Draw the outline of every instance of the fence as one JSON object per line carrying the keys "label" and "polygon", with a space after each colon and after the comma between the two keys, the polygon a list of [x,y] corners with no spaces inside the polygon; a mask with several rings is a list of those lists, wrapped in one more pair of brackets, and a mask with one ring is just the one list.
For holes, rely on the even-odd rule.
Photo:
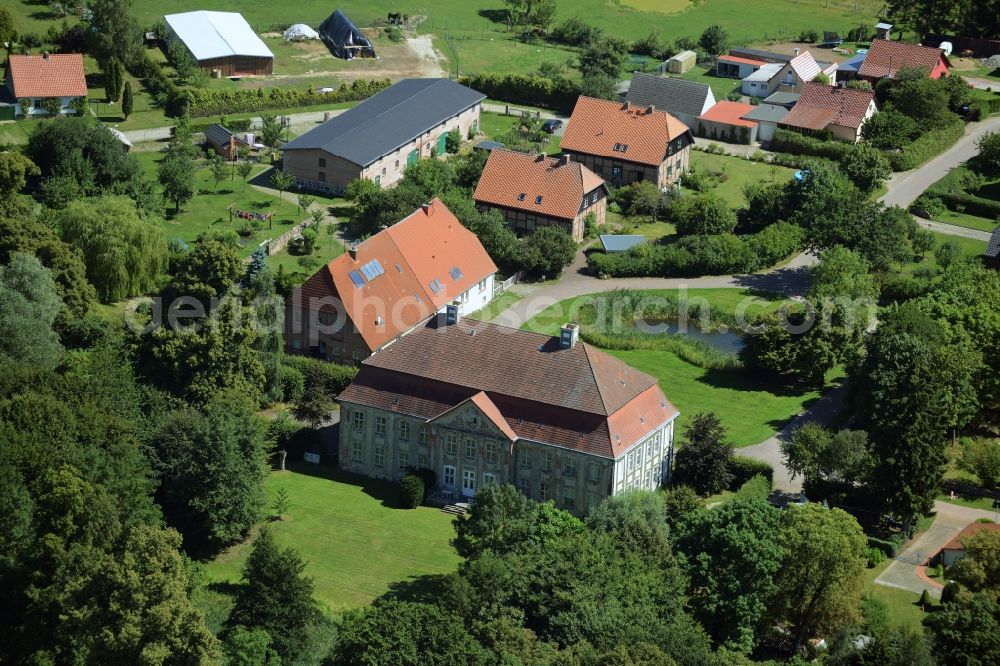
{"label": "fence", "polygon": [[532,111],[516,108],[509,105],[501,105],[497,104],[483,103],[481,111],[501,114],[506,116],[531,117],[541,117],[541,111]]}
{"label": "fence", "polygon": [[495,298],[503,293],[512,286],[520,282],[524,276],[524,271],[519,271],[505,280],[494,284],[494,290],[493,297]]}
{"label": "fence", "polygon": [[[286,247],[291,240],[301,234],[302,230],[313,222],[310,220],[306,220],[297,224],[287,231],[276,238],[266,240],[261,242],[258,247],[265,247],[267,255],[271,255],[281,251]],[[244,259],[244,263],[248,263],[253,259],[250,255]]]}

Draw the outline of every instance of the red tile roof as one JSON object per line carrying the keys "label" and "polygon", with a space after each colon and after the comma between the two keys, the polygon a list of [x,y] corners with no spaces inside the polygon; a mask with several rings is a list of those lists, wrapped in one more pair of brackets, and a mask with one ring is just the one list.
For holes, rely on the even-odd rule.
{"label": "red tile roof", "polygon": [[548,158],[543,155],[537,156],[495,148],[490,154],[474,195],[475,202],[525,211],[562,219],[574,219],[581,209],[583,197],[605,184],[602,179],[580,163],[566,160]]}
{"label": "red tile roof", "polygon": [[746,64],[756,66],[761,66],[766,63],[764,61],[730,55],[720,55],[717,61],[724,62]]}
{"label": "red tile roof", "polygon": [[[561,142],[561,147],[565,150],[655,166],[660,165],[666,157],[668,143],[691,130],[672,115],[652,107],[644,108],[581,96],[578,99]],[[615,146],[625,146],[625,150],[614,150]]]}
{"label": "red tile roof", "polygon": [[872,92],[848,88],[843,88],[817,83],[805,83],[796,104],[781,122],[786,125],[803,128],[821,130],[830,124],[858,129],[864,121],[870,105],[874,98]]}
{"label": "red tile roof", "polygon": [[731,125],[749,127],[754,127],[758,124],[753,121],[744,119],[741,117],[754,110],[754,105],[726,100],[723,100],[718,102],[706,112],[698,117],[699,120],[703,120]]}
{"label": "red tile roof", "polygon": [[563,350],[555,337],[465,319],[450,327],[433,320],[364,361],[356,380],[338,397],[342,402],[367,405],[431,420],[471,400],[496,424],[502,419],[516,439],[528,439],[613,458],[679,413],[666,398],[655,379],[582,342]]}
{"label": "red tile roof", "polygon": [[[497,268],[475,235],[464,227],[439,199],[435,199],[408,217],[362,242],[356,247],[356,259],[346,252],[333,260],[306,281],[298,290],[305,305],[310,298],[337,297],[346,313],[370,349],[375,350],[429,317],[463,293],[496,272]],[[376,259],[383,272],[370,279],[364,279],[358,288],[350,274],[361,269]],[[430,286],[435,280],[442,288],[436,291]]]}
{"label": "red tile roof", "polygon": [[946,544],[940,550],[964,550],[965,546],[962,543],[963,540],[985,530],[994,531],[1000,534],[1000,524],[992,523],[972,523],[963,529],[953,538]]}
{"label": "red tile roof", "polygon": [[87,97],[87,87],[81,54],[50,54],[46,55],[13,55],[9,57],[8,69],[13,86],[13,95],[18,98],[57,97]]}
{"label": "red tile roof", "polygon": [[942,59],[947,60],[939,48],[925,46],[892,40],[877,39],[872,41],[871,45],[859,70],[859,76],[867,78],[880,78],[893,77],[901,67],[924,67],[932,71],[938,66]]}

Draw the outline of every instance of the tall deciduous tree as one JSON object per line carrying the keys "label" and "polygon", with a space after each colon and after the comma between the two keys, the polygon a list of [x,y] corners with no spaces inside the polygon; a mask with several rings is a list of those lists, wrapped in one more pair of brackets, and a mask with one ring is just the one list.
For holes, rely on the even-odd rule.
{"label": "tall deciduous tree", "polygon": [[280,375],[282,348],[283,350],[284,311],[283,300],[278,297],[275,289],[273,275],[266,265],[252,277],[249,287],[253,300],[252,304],[260,330],[259,343],[261,358],[265,374],[264,392],[267,399],[274,401],[282,399]]}
{"label": "tall deciduous tree", "polygon": [[229,619],[231,624],[266,630],[271,639],[274,650],[285,660],[291,660],[305,647],[308,628],[319,620],[321,614],[313,597],[314,580],[304,575],[305,562],[294,548],[280,548],[269,530],[264,528],[256,541],[243,569],[242,586],[236,596],[236,602]]}
{"label": "tall deciduous tree", "polygon": [[930,632],[932,651],[940,664],[966,664],[970,666],[986,666],[1000,662],[1000,601],[995,590],[972,593],[961,591],[953,601],[944,604],[934,613],[927,616],[924,622]]}
{"label": "tall deciduous tree", "polygon": [[227,178],[229,174],[227,166],[225,161],[221,155],[216,154],[210,158],[209,163],[210,170],[217,192],[219,183]]}
{"label": "tall deciduous tree", "polygon": [[782,563],[783,551],[779,544],[781,512],[768,504],[765,498],[741,498],[725,502],[721,507],[693,512],[681,524],[674,542],[682,555],[681,562],[690,577],[691,603],[696,617],[718,644],[745,653],[751,652],[757,643],[757,632],[775,590],[774,577]]}
{"label": "tall deciduous tree", "polygon": [[140,54],[142,34],[132,12],[132,0],[93,0],[88,4],[92,14],[90,21],[97,56],[100,61],[115,58],[121,62],[132,62]]}
{"label": "tall deciduous tree", "polygon": [[288,190],[294,187],[296,181],[294,176],[282,170],[275,168],[271,175],[270,181],[272,186],[279,191],[279,201],[283,200],[282,199],[283,192]]}
{"label": "tall deciduous tree", "polygon": [[796,651],[808,637],[835,631],[857,618],[864,582],[866,538],[856,520],[844,511],[810,503],[788,507],[782,515],[782,528],[780,543],[783,550],[783,561],[775,579],[777,589],[772,608],[775,618],[788,623],[792,629]]}
{"label": "tall deciduous tree", "polygon": [[263,483],[267,470],[264,429],[254,410],[256,405],[232,393],[220,393],[206,405],[203,412],[185,410],[168,415],[150,445],[154,469],[159,480],[157,499],[163,507],[167,521],[184,535],[186,547],[193,552],[210,552],[240,540],[264,514],[265,502]]}
{"label": "tall deciduous tree", "polygon": [[167,250],[165,238],[157,221],[139,211],[133,201],[125,197],[105,197],[73,201],[56,218],[64,240],[81,252],[87,267],[87,277],[95,287],[102,301],[111,302],[146,293],[156,286],[158,278],[166,268]]}
{"label": "tall deciduous tree", "polygon": [[158,176],[163,192],[164,198],[174,203],[176,211],[179,213],[183,204],[192,199],[195,193],[195,165],[188,157],[180,155],[173,155],[167,154],[160,163],[158,169]]}
{"label": "tall deciduous tree", "polygon": [[12,215],[21,207],[17,199],[19,194],[24,190],[28,176],[40,174],[38,167],[28,158],[16,151],[5,151],[0,153],[0,215]]}
{"label": "tall deciduous tree", "polygon": [[713,412],[703,412],[695,415],[683,431],[683,445],[678,449],[675,459],[674,478],[676,483],[689,485],[700,494],[709,495],[720,492],[727,488],[733,477],[729,470],[729,462],[733,452],[733,445],[726,441],[727,432],[725,427]]}
{"label": "tall deciduous tree", "polygon": [[0,265],[0,356],[45,368],[52,368],[58,363],[64,351],[53,328],[56,317],[62,306],[51,273],[32,255],[18,253],[12,256],[8,265]]}

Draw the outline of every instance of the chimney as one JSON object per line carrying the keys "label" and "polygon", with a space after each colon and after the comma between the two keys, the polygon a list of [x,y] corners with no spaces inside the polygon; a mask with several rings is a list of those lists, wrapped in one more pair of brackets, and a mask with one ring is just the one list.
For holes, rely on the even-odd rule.
{"label": "chimney", "polygon": [[43,54],[43,59],[47,60],[48,58],[49,60],[49,53],[48,51],[44,51]]}
{"label": "chimney", "polygon": [[578,340],[579,334],[579,328],[578,324],[572,323],[564,323],[560,329],[560,335],[559,346],[563,349],[569,349],[574,347]]}
{"label": "chimney", "polygon": [[558,165],[561,166],[567,165],[569,162],[569,155],[564,153],[559,156],[558,161]]}
{"label": "chimney", "polygon": [[655,105],[652,105],[652,104],[647,107],[646,112],[648,114],[653,114],[655,111]]}
{"label": "chimney", "polygon": [[358,247],[357,243],[351,243],[348,252],[353,261],[357,261]]}
{"label": "chimney", "polygon": [[421,208],[425,214],[429,216],[433,214],[434,209],[434,205],[433,200],[422,205]]}
{"label": "chimney", "polygon": [[625,109],[623,110],[627,110],[631,109],[631,106],[630,101],[626,101],[623,108]]}
{"label": "chimney", "polygon": [[445,321],[446,325],[452,325],[457,324],[459,317],[459,301],[454,301],[446,305]]}
{"label": "chimney", "polygon": [[800,54],[800,48],[796,47],[795,49],[794,47],[794,55],[797,56]]}
{"label": "chimney", "polygon": [[547,156],[543,153],[541,153],[536,156],[535,161],[541,163],[539,162],[544,162],[547,158]]}

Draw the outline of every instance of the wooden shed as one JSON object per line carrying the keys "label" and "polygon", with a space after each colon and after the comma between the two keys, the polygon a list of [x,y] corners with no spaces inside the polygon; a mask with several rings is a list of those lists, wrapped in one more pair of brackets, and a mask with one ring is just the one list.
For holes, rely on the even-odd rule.
{"label": "wooden shed", "polygon": [[274,55],[239,13],[210,11],[196,11],[165,16],[169,42],[180,40],[189,51],[199,67],[215,76],[270,75],[273,71]]}

